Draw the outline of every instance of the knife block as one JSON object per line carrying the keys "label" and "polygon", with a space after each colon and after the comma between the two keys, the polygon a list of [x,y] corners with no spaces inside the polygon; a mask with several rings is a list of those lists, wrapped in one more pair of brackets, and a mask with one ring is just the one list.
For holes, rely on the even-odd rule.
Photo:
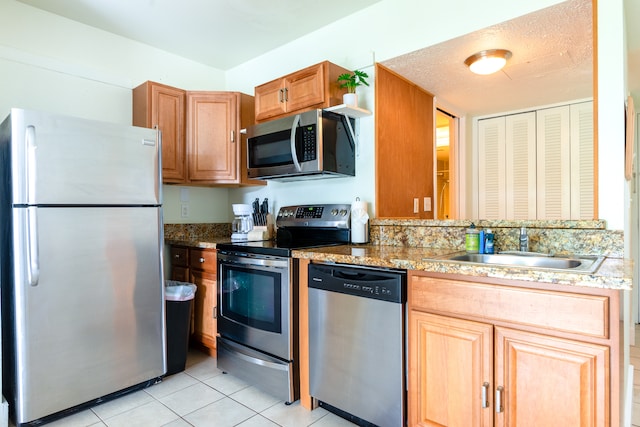
{"label": "knife block", "polygon": [[260,226],[254,226],[248,237],[250,241],[251,240],[271,240],[275,235],[274,231],[275,229],[273,216],[270,214],[266,214],[266,225]]}

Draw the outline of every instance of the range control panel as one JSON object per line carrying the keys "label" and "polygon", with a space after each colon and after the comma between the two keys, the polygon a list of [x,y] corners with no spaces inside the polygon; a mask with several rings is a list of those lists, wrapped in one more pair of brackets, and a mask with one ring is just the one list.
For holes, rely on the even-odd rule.
{"label": "range control panel", "polygon": [[330,228],[349,228],[351,208],[349,204],[324,204],[322,205],[302,205],[281,207],[276,218],[276,225],[279,227],[307,227]]}

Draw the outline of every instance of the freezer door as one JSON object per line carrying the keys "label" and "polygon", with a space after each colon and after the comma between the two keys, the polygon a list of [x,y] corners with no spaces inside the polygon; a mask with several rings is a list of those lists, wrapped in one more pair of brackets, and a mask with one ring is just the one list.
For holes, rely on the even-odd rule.
{"label": "freezer door", "polygon": [[27,110],[11,109],[11,155],[13,204],[46,205],[160,205],[160,190],[161,174],[159,141],[155,130],[63,116],[51,115]]}
{"label": "freezer door", "polygon": [[[17,422],[31,421],[163,375],[166,369],[162,259],[161,210],[153,207],[69,208],[14,208],[14,267],[16,364],[15,379],[17,389],[10,394],[16,397]],[[35,212],[35,231],[28,228],[28,209]]]}

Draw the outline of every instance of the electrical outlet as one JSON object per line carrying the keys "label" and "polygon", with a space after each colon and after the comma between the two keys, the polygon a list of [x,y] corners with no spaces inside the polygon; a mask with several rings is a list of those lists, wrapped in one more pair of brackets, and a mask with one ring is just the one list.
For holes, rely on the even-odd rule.
{"label": "electrical outlet", "polygon": [[431,199],[430,197],[424,197],[423,203],[425,212],[428,212],[432,210]]}
{"label": "electrical outlet", "polygon": [[181,204],[181,216],[182,218],[186,218],[189,217],[189,205],[185,203]]}
{"label": "electrical outlet", "polygon": [[414,198],[414,212],[412,213],[419,213],[419,198]]}

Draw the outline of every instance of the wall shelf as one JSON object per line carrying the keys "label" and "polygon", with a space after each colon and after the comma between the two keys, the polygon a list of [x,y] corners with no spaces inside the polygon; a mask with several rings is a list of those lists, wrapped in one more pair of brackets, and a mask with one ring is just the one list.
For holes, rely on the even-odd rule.
{"label": "wall shelf", "polygon": [[359,118],[366,117],[372,115],[370,111],[357,107],[344,104],[340,104],[332,107],[325,108],[326,111],[330,111],[336,113],[342,114],[354,118]]}

